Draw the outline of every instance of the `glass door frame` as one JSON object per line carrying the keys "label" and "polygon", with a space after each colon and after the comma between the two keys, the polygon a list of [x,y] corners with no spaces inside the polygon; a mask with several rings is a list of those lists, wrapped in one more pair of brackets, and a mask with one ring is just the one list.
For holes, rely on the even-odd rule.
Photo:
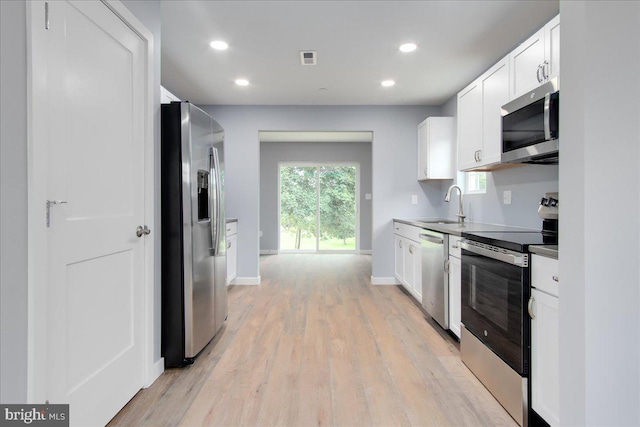
{"label": "glass door frame", "polygon": [[[360,204],[360,164],[356,162],[303,162],[288,161],[284,162],[278,162],[278,176],[277,207],[278,211],[277,218],[277,229],[278,253],[311,253],[334,254],[357,254],[360,250],[360,215],[361,211]],[[319,233],[321,221],[320,212],[320,180],[317,178],[316,187],[316,246],[315,250],[301,249],[281,249],[281,171],[282,167],[292,167],[314,167],[316,170],[316,176],[319,176],[319,171],[320,167],[339,167],[348,166],[355,167],[355,194],[356,204],[355,227],[355,249],[343,250],[320,250],[320,237]]]}

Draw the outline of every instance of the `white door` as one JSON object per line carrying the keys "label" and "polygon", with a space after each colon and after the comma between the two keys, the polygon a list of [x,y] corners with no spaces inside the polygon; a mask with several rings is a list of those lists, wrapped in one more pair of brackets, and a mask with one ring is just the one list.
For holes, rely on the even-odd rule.
{"label": "white door", "polygon": [[144,291],[144,237],[136,237],[136,229],[144,220],[144,160],[145,44],[124,22],[100,2],[74,1],[49,2],[49,28],[46,34],[47,51],[49,160],[48,167],[48,199],[67,202],[51,206],[51,226],[47,229],[49,257],[48,368],[48,398],[53,403],[69,403],[71,426],[105,425],[143,385],[144,363],[143,339]]}

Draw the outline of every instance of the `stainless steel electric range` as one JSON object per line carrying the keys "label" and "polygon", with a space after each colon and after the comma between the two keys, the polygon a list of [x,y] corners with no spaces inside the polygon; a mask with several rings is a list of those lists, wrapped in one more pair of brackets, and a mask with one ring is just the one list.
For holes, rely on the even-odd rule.
{"label": "stainless steel electric range", "polygon": [[508,232],[487,232],[462,233],[462,300],[461,359],[521,426],[528,426],[529,404],[530,320],[527,312],[527,304],[530,294],[529,245],[557,244],[557,234],[553,232]]}

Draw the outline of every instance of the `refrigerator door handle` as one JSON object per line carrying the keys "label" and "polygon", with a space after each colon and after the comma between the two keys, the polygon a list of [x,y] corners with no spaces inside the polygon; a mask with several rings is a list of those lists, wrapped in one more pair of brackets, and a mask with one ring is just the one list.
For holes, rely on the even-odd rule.
{"label": "refrigerator door handle", "polygon": [[214,229],[214,235],[215,239],[213,240],[214,246],[214,255],[219,255],[220,249],[220,244],[222,232],[224,226],[221,222],[222,215],[221,210],[221,202],[220,198],[222,190],[221,185],[220,169],[218,151],[216,148],[212,148],[214,170],[211,172],[215,180],[215,184],[212,189],[215,191],[215,206],[213,212],[215,216],[211,224]]}
{"label": "refrigerator door handle", "polygon": [[211,220],[209,224],[210,229],[211,247],[215,255],[217,238],[217,204],[218,206],[217,197],[217,182],[215,159],[215,149],[211,147],[210,156],[210,171],[209,178],[210,176],[209,193],[210,191],[209,200],[209,206],[211,214]]}

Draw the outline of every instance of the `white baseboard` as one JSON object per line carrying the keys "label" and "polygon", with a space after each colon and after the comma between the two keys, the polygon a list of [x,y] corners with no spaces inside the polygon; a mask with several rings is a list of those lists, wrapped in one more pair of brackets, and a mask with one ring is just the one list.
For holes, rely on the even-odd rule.
{"label": "white baseboard", "polygon": [[260,250],[260,255],[276,255],[280,252],[277,250]]}
{"label": "white baseboard", "polygon": [[234,285],[260,285],[261,281],[261,277],[259,276],[257,277],[237,277],[233,280],[231,284]]}
{"label": "white baseboard", "polygon": [[155,362],[152,368],[152,372],[150,372],[150,377],[147,382],[145,386],[145,388],[147,388],[151,386],[160,376],[164,371],[165,364],[164,362],[164,358],[162,357],[157,361]]}
{"label": "white baseboard", "polygon": [[372,250],[361,250],[360,249],[359,254],[364,255],[372,255]]}
{"label": "white baseboard", "polygon": [[374,285],[398,285],[401,283],[394,277],[377,277],[371,276],[371,284]]}

